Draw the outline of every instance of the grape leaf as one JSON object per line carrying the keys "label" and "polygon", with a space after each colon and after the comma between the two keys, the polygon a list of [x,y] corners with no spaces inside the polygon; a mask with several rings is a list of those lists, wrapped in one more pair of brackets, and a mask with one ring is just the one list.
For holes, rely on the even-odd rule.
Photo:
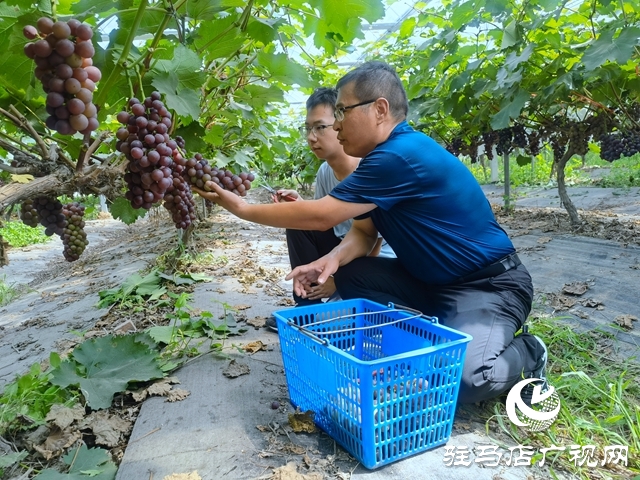
{"label": "grape leaf", "polygon": [[301,87],[312,87],[316,85],[310,78],[307,72],[302,65],[296,63],[290,60],[286,54],[273,54],[262,51],[258,53],[257,62],[269,72],[272,80],[276,80],[288,85],[297,84]]}
{"label": "grape leaf", "polygon": [[19,452],[0,455],[0,469],[8,467],[20,461],[27,456],[27,451],[23,451]]}
{"label": "grape leaf", "polygon": [[582,58],[582,62],[587,70],[592,70],[596,68],[606,61],[614,61],[620,64],[624,64],[628,61],[632,54],[640,36],[640,28],[634,27],[625,27],[617,38],[613,40],[614,30],[604,31],[587,49],[584,53]]}
{"label": "grape leaf", "polygon": [[89,478],[96,480],[114,480],[117,470],[117,466],[111,461],[111,457],[107,451],[100,448],[95,448],[89,449],[83,444],[78,448],[70,450],[63,458],[64,463],[71,466],[68,474],[64,474],[52,469],[46,469],[41,471],[34,479],[41,480],[86,480]]}
{"label": "grape leaf", "polygon": [[524,90],[519,90],[517,94],[512,98],[506,96],[501,105],[501,110],[491,118],[491,127],[496,130],[508,127],[511,118],[516,118],[519,114],[527,100],[530,98],[530,94]]}
{"label": "grape leaf", "polygon": [[112,0],[81,0],[76,2],[75,2],[71,8],[72,12],[79,15],[83,14],[89,10],[95,14],[109,11],[118,8],[123,10],[131,8],[133,4],[133,0],[119,0],[117,3]]}
{"label": "grape leaf", "polygon": [[197,37],[195,41],[195,46],[198,51],[203,51],[207,59],[212,60],[218,58],[224,58],[236,52],[243,44],[246,38],[239,28],[232,26],[239,16],[236,15],[228,15],[227,17],[209,22],[202,22],[197,31]]}
{"label": "grape leaf", "polygon": [[143,209],[134,209],[126,198],[120,197],[114,201],[110,207],[110,212],[115,219],[120,219],[124,223],[128,225],[133,224],[137,219],[146,215],[147,211]]}
{"label": "grape leaf", "polygon": [[182,45],[178,45],[174,50],[173,59],[169,60],[159,60],[154,67],[155,71],[174,74],[177,83],[171,91],[174,93],[183,88],[198,89],[206,82],[206,75],[202,70],[202,60],[194,51],[187,48]]}
{"label": "grape leaf", "polygon": [[157,363],[157,354],[149,349],[148,345],[141,343],[133,336],[108,336],[87,340],[74,349],[69,360],[64,362],[51,372],[53,384],[66,388],[71,385],[79,385],[88,405],[93,409],[104,409],[110,407],[115,393],[124,391],[130,381],[146,381],[164,376]]}
{"label": "grape leaf", "polygon": [[175,111],[180,116],[193,118],[194,120],[198,118],[200,114],[200,93],[191,89],[186,88],[177,93],[165,93],[165,100],[167,107]]}

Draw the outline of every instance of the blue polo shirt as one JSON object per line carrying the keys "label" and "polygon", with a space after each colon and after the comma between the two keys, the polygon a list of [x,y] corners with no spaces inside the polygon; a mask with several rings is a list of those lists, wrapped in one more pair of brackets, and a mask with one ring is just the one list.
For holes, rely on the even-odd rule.
{"label": "blue polo shirt", "polygon": [[427,283],[440,285],[452,283],[462,276],[476,271],[515,251],[512,242],[496,221],[490,205],[478,183],[464,164],[431,138],[403,122],[395,127],[388,139],[363,158],[355,171],[331,191],[330,196],[349,203],[372,203],[379,207],[358,218],[371,217],[373,223],[392,248],[403,265],[417,278]]}

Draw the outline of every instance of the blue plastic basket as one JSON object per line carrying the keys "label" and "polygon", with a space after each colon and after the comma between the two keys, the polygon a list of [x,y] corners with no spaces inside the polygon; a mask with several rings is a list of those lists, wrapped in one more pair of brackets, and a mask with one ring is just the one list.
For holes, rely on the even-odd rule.
{"label": "blue plastic basket", "polygon": [[287,382],[291,403],[303,411],[313,410],[315,423],[332,437],[368,469],[373,469],[446,443],[450,437],[466,348],[471,336],[440,325],[435,317],[428,317],[416,311],[391,304],[386,306],[363,299],[356,299],[287,309],[273,312],[277,321]]}

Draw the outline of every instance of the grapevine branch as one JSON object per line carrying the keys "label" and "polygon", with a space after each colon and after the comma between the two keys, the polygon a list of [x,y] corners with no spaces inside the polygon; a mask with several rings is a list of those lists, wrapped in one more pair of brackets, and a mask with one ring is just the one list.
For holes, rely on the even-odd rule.
{"label": "grapevine branch", "polygon": [[2,170],[8,172],[12,174],[28,174],[33,173],[32,169],[31,169],[27,167],[12,167],[3,163],[0,163],[0,170]]}
{"label": "grapevine branch", "polygon": [[26,130],[32,137],[36,142],[40,148],[42,152],[44,159],[48,159],[49,149],[46,144],[27,119],[12,105],[8,106],[12,112],[18,120],[17,125]]}
{"label": "grapevine branch", "polygon": [[87,161],[105,140],[110,137],[110,132],[106,131],[99,135],[87,149],[84,156],[83,161],[83,165]]}

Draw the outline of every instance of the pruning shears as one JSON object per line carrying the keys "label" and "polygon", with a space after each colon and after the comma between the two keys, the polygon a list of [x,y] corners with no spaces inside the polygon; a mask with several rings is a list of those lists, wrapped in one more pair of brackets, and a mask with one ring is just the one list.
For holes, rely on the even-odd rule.
{"label": "pruning shears", "polygon": [[[274,189],[264,181],[262,181],[261,186],[263,188],[270,192],[274,198],[274,202],[277,196],[279,196],[279,195],[275,189]],[[289,195],[283,195],[279,197],[283,199],[286,201],[294,201],[297,199],[296,198]]]}

